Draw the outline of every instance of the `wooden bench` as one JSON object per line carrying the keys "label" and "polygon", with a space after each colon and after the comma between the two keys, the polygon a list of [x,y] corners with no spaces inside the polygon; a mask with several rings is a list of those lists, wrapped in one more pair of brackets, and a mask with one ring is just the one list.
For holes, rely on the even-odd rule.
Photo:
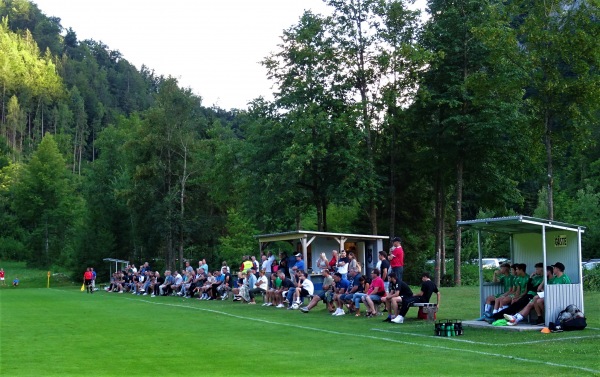
{"label": "wooden bench", "polygon": [[437,312],[438,308],[437,304],[433,303],[414,303],[409,306],[419,307],[419,309],[423,311],[422,312],[427,314],[427,320],[430,321],[434,321],[435,319],[435,313]]}

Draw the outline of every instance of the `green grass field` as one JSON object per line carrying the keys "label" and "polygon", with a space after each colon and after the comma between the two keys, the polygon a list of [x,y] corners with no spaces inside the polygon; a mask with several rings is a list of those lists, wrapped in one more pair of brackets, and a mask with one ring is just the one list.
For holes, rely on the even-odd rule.
{"label": "green grass field", "polygon": [[[417,310],[411,309],[404,325],[381,323],[382,318],[332,317],[326,313],[322,304],[310,313],[228,302],[191,300],[172,297],[155,297],[99,292],[91,295],[69,286],[54,288],[0,287],[0,376],[105,376],[258,375],[342,375],[493,376],[510,374],[555,376],[600,374],[600,322],[596,316],[588,314],[588,327],[585,331],[550,334],[467,328],[463,337],[442,338],[433,336],[433,324],[415,319]],[[443,288],[439,318],[471,319],[477,315],[478,287]],[[586,293],[586,313],[597,313],[600,309],[600,293]]]}

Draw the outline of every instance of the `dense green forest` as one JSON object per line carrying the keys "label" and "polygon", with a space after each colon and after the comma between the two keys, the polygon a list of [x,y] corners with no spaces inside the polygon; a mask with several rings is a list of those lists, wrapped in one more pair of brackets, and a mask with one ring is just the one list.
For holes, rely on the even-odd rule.
{"label": "dense green forest", "polygon": [[[474,257],[473,239],[455,226],[457,220],[520,214],[584,225],[584,258],[600,256],[600,148],[598,144],[600,99],[600,2],[596,0],[557,1],[428,0],[426,21],[408,7],[408,0],[325,0],[331,10],[329,17],[306,11],[295,24],[282,31],[280,44],[262,62],[275,89],[273,100],[249,99],[248,109],[206,108],[190,88],[182,88],[174,78],[156,75],[150,67],[135,68],[117,50],[93,40],[78,40],[76,30],[64,29],[59,18],[47,17],[35,4],[24,0],[0,0],[0,258],[22,260],[39,267],[59,267],[77,271],[88,265],[102,266],[105,257],[161,263],[166,267],[179,267],[185,258],[237,262],[242,254],[257,252],[255,235],[296,229],[403,236],[408,262],[416,267],[435,257],[454,259],[453,282],[461,284],[459,264]],[[486,243],[503,242],[490,236]],[[407,275],[420,273],[415,267]]]}

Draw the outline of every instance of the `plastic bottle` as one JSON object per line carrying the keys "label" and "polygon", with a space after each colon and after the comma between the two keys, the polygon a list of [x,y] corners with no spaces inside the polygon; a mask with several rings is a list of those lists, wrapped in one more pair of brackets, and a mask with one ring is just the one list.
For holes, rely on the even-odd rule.
{"label": "plastic bottle", "polygon": [[440,326],[440,331],[441,329],[440,334],[442,336],[446,336],[446,328],[445,323],[441,323]]}
{"label": "plastic bottle", "polygon": [[446,323],[447,335],[448,337],[452,336],[452,323],[448,322]]}

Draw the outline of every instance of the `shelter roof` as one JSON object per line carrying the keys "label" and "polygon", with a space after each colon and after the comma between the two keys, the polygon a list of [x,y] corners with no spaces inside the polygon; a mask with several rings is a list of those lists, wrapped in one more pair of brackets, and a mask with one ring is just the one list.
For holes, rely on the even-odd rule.
{"label": "shelter roof", "polygon": [[300,230],[287,232],[270,234],[258,235],[253,237],[258,238],[259,242],[270,242],[292,240],[310,237],[314,236],[319,237],[331,238],[338,237],[343,237],[349,240],[380,240],[389,239],[388,236],[356,234],[323,232]]}
{"label": "shelter roof", "polygon": [[577,231],[583,232],[586,230],[584,226],[569,224],[556,221],[518,215],[516,216],[481,219],[462,221],[457,222],[457,225],[468,229],[472,229],[495,233],[513,234],[522,233],[542,233],[542,227],[578,232]]}

